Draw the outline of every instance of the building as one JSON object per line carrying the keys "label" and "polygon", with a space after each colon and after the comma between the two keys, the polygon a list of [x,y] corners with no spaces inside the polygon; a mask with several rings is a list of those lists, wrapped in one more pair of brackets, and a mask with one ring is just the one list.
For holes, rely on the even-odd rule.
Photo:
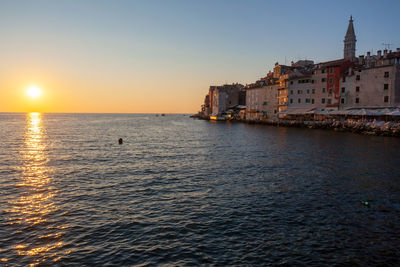
{"label": "building", "polygon": [[259,120],[263,119],[264,115],[263,116],[263,111],[264,97],[265,99],[264,93],[266,90],[266,85],[262,84],[258,84],[256,83],[254,84],[246,85],[246,119],[251,120]]}
{"label": "building", "polygon": [[400,106],[400,47],[395,51],[388,50],[378,51],[376,55],[367,54],[356,57],[356,37],[353,19],[351,15],[344,40],[343,57],[344,58],[315,64],[310,60],[303,60],[292,62],[290,66],[282,65],[277,62],[274,67],[265,77],[247,86],[241,91],[242,86],[237,84],[220,86],[211,86],[202,111],[220,115],[230,107],[238,104],[246,106],[246,119],[253,120],[274,119],[289,114],[294,115],[308,114],[329,111],[338,112],[345,109],[392,107]]}
{"label": "building", "polygon": [[228,109],[237,105],[239,105],[240,93],[243,88],[243,85],[237,83],[229,85],[227,84],[220,86],[210,86],[209,93],[209,98],[210,104],[209,111],[212,112],[208,114],[208,116],[212,114],[217,116],[221,115]]}
{"label": "building", "polygon": [[400,48],[395,52],[384,50],[382,55],[382,51],[378,51],[376,55],[371,55],[371,53],[367,53],[367,57],[360,56],[357,63],[343,76],[341,86],[341,94],[340,105],[341,109],[344,109],[352,107],[391,107],[400,105]]}

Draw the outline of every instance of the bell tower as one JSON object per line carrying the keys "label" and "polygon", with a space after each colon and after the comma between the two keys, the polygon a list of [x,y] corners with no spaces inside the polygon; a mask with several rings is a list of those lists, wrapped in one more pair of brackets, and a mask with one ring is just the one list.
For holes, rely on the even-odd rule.
{"label": "bell tower", "polygon": [[353,20],[351,15],[349,22],[348,28],[345,36],[344,43],[344,59],[347,59],[352,60],[355,58],[356,44],[356,36],[354,31]]}

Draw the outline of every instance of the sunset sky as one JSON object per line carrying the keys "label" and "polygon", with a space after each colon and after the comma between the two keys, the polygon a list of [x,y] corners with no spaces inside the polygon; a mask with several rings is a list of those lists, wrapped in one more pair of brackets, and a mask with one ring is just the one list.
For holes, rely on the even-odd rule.
{"label": "sunset sky", "polygon": [[[41,112],[174,113],[193,113],[199,110],[209,86],[235,82],[244,84],[253,82],[271,70],[275,62],[290,64],[290,60],[309,59],[318,62],[342,58],[343,41],[350,15],[353,15],[357,41],[357,54],[384,49],[383,43],[392,44],[393,51],[400,46],[399,19],[400,1],[283,1],[246,1],[242,0],[212,1],[171,0],[153,1],[49,0],[28,1],[0,0],[0,112],[22,112],[37,111]],[[42,89],[42,94],[36,98],[30,97],[25,93],[32,85]]]}

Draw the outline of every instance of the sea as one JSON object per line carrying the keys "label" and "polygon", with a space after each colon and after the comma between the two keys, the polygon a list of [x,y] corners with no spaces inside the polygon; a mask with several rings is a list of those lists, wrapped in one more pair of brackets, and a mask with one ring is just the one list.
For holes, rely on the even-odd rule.
{"label": "sea", "polygon": [[0,266],[276,266],[343,266],[400,265],[400,139],[303,128],[289,128],[226,122],[213,122],[192,119],[185,114],[75,114],[0,113]]}

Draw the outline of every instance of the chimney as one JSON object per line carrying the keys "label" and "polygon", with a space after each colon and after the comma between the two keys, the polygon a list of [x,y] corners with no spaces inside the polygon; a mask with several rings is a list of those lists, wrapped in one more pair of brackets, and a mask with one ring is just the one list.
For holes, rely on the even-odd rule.
{"label": "chimney", "polygon": [[383,51],[379,50],[377,52],[378,57],[381,57],[382,52]]}
{"label": "chimney", "polygon": [[367,57],[369,58],[371,54],[371,52],[367,52]]}
{"label": "chimney", "polygon": [[384,52],[384,56],[386,56],[388,51],[386,48],[383,52]]}
{"label": "chimney", "polygon": [[400,52],[400,48],[397,48],[397,52]]}
{"label": "chimney", "polygon": [[392,50],[389,50],[389,53],[392,53]]}
{"label": "chimney", "polygon": [[364,64],[364,55],[360,55],[359,58],[359,64],[362,65]]}

